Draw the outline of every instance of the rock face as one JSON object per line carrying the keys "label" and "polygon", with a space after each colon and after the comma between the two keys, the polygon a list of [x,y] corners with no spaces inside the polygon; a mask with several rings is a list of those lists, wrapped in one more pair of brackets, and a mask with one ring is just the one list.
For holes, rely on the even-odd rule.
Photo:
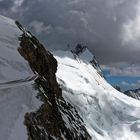
{"label": "rock face", "polygon": [[137,89],[133,90],[128,90],[123,93],[133,98],[140,100],[140,89]]}
{"label": "rock face", "polygon": [[42,100],[44,102],[38,110],[34,112],[28,113],[26,113],[25,118],[25,124],[27,128],[28,132],[28,139],[31,140],[65,140],[63,139],[72,140],[90,140],[91,138],[86,129],[83,121],[76,110],[70,103],[66,102],[62,96],[62,91],[57,82],[55,74],[57,70],[57,62],[56,60],[50,52],[46,50],[43,46],[32,34],[28,32],[22,27],[20,23],[16,21],[16,24],[18,27],[23,33],[19,39],[20,41],[20,46],[18,49],[19,53],[27,60],[31,68],[35,75],[37,75],[37,79],[35,81],[35,87],[38,91],[38,99]]}
{"label": "rock face", "polygon": [[77,46],[72,50],[71,51],[74,55],[78,56],[83,53],[86,49],[88,47],[84,46],[80,45],[82,44],[77,44]]}

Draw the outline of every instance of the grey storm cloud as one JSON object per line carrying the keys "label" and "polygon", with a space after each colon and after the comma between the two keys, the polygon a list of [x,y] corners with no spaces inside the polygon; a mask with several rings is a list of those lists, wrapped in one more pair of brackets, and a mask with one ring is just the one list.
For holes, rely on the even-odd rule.
{"label": "grey storm cloud", "polygon": [[11,0],[0,0],[0,7],[2,11],[3,9],[6,10],[12,7],[10,6],[13,6],[14,2]]}
{"label": "grey storm cloud", "polygon": [[[118,64],[122,62],[125,64],[130,64],[131,67],[133,64],[137,65],[137,70],[140,65],[140,56],[139,58],[140,50],[140,9],[140,4],[139,0],[0,0],[0,13],[9,17],[11,17],[20,21],[38,37],[50,50],[55,49],[67,49],[67,43],[72,47],[79,43],[87,45],[92,52],[96,55],[100,63],[105,66],[110,68],[110,65],[115,68],[117,63]],[[118,65],[118,71],[120,69]]]}
{"label": "grey storm cloud", "polygon": [[136,64],[131,64],[127,63],[126,65],[126,62],[120,62],[118,63],[112,64],[105,66],[107,65],[101,65],[102,69],[107,70],[111,71],[109,72],[111,73],[107,76],[113,76],[111,75],[115,76],[119,75],[120,76],[124,76],[139,77],[140,75],[140,66]]}

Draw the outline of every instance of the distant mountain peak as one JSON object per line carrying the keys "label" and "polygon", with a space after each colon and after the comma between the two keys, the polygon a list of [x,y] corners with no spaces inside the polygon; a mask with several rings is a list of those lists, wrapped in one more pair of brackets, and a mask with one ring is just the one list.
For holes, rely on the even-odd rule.
{"label": "distant mountain peak", "polygon": [[87,48],[87,46],[82,46],[81,44],[77,44],[75,48],[71,50],[72,53],[77,55],[78,56],[84,52],[85,52],[85,51]]}
{"label": "distant mountain peak", "polygon": [[99,64],[98,63],[96,58],[94,54],[90,51],[88,47],[80,44],[77,44],[75,48],[71,50],[72,54],[73,54],[75,59],[82,60],[88,62],[96,69],[99,74],[103,77],[103,74]]}
{"label": "distant mountain peak", "polygon": [[125,94],[133,98],[140,100],[140,88],[136,89],[134,89],[125,91],[124,94]]}

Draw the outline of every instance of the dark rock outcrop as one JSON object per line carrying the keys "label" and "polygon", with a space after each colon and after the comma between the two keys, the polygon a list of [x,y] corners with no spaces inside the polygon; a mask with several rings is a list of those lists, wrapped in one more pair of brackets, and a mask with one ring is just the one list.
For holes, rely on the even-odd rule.
{"label": "dark rock outcrop", "polygon": [[80,45],[82,44],[77,44],[75,48],[70,51],[77,56],[78,56],[83,53],[86,49],[88,47],[84,46]]}
{"label": "dark rock outcrop", "polygon": [[30,33],[26,31],[25,30],[20,24],[20,23],[16,21],[16,24],[23,33],[21,37],[19,38],[20,42],[20,46],[18,49],[19,53],[27,60],[33,72],[37,75],[37,79],[35,81],[35,87],[38,91],[38,96],[36,97],[44,102],[38,110],[34,112],[26,113],[25,118],[25,124],[27,128],[28,132],[28,139],[31,140],[65,140],[63,139],[72,140],[90,140],[91,138],[86,129],[83,121],[76,110],[70,103],[66,102],[62,96],[62,91],[57,82],[55,74],[57,70],[57,62],[56,60],[50,52],[46,50],[40,42]]}
{"label": "dark rock outcrop", "polygon": [[117,85],[113,87],[120,92],[121,92],[121,88]]}
{"label": "dark rock outcrop", "polygon": [[136,99],[140,100],[140,89],[137,89],[133,90],[128,90],[123,93],[126,94],[126,95]]}

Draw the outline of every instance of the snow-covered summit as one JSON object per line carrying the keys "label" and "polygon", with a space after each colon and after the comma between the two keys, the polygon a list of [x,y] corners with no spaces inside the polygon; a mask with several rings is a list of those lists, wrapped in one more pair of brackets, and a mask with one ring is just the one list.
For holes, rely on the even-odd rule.
{"label": "snow-covered summit", "polygon": [[94,54],[89,50],[87,46],[82,46],[81,44],[77,44],[77,46],[73,49],[71,51],[74,56],[74,58],[78,60],[78,59],[84,61],[86,63],[91,63],[91,64],[97,71],[102,77],[103,75],[103,74],[99,64],[98,63],[96,58]]}

